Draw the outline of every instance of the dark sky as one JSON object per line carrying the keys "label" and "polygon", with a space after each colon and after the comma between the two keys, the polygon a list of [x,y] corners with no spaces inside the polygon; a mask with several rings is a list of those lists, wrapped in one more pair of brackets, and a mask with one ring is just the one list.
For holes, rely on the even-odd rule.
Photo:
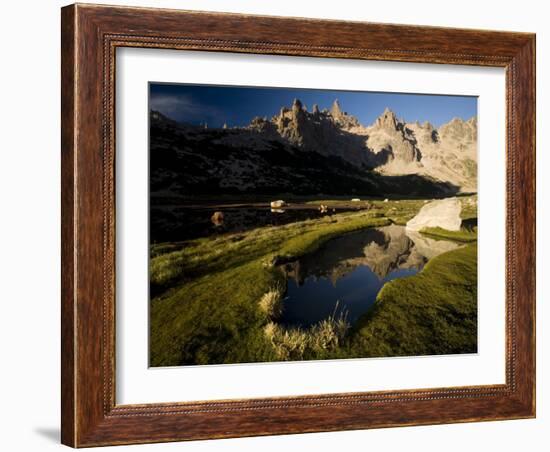
{"label": "dark sky", "polygon": [[248,87],[201,85],[164,84],[150,83],[150,108],[161,112],[174,120],[195,124],[208,123],[209,127],[221,127],[225,122],[229,127],[247,125],[253,117],[258,116],[269,118],[278,113],[282,106],[290,106],[295,98],[300,99],[310,112],[313,104],[318,104],[320,109],[330,108],[335,99],[339,100],[342,110],[357,117],[362,125],[371,125],[387,106],[395,112],[397,116],[407,122],[428,121],[437,127],[456,117],[466,120],[477,114],[477,96],[454,96],[405,94],[308,89]]}

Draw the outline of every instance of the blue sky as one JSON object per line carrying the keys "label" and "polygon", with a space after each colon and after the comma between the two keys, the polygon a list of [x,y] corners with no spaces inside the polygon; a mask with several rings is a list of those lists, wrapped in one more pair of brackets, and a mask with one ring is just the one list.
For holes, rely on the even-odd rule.
{"label": "blue sky", "polygon": [[150,83],[150,108],[159,111],[177,121],[195,124],[207,123],[211,127],[221,127],[225,122],[230,127],[247,125],[254,116],[265,116],[269,118],[278,113],[282,106],[290,106],[295,98],[300,99],[310,112],[313,104],[317,104],[320,109],[330,108],[335,99],[339,100],[342,110],[357,117],[362,125],[371,125],[387,106],[406,122],[427,121],[438,127],[456,117],[466,120],[477,114],[477,97],[469,96],[455,96],[369,92],[356,92],[352,91],[284,88],[243,87],[205,85],[158,84]]}

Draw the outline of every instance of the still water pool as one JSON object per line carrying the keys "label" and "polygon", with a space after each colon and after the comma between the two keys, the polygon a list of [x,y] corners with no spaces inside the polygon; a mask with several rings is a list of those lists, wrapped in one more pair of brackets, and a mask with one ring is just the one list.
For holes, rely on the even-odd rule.
{"label": "still water pool", "polygon": [[368,229],[348,234],[331,240],[314,253],[282,266],[287,278],[287,285],[283,313],[279,321],[282,325],[307,328],[331,316],[346,316],[348,322],[352,325],[373,306],[377,295],[385,284],[392,280],[411,276],[419,272],[430,259],[444,252],[456,249],[459,245],[453,242],[442,240],[434,240],[415,232],[408,231],[402,226],[392,225],[387,227]]}

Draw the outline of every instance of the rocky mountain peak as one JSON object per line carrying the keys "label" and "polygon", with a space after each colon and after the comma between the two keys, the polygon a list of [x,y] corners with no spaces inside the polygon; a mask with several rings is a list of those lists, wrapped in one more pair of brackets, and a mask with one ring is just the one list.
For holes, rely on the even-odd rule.
{"label": "rocky mountain peak", "polygon": [[384,129],[389,129],[393,130],[397,128],[398,120],[394,112],[386,107],[383,113],[377,118],[376,123],[377,126]]}
{"label": "rocky mountain peak", "polygon": [[334,119],[340,119],[344,114],[340,106],[338,99],[335,99],[331,108],[330,112]]}
{"label": "rocky mountain peak", "polygon": [[[313,105],[310,113],[300,99],[294,99],[290,106],[283,106],[279,113],[269,118],[255,117],[245,129],[255,132],[255,140],[265,139],[296,147],[307,152],[314,152],[324,156],[338,157],[355,166],[372,169],[384,175],[422,174],[470,190],[475,189],[476,175],[477,123],[475,117],[468,120],[457,118],[436,128],[427,121],[406,123],[398,118],[395,112],[387,107],[370,127],[361,125],[356,117],[345,112],[336,98],[329,110],[320,110],[318,105]],[[227,140],[233,145],[243,145],[233,134]]]}
{"label": "rocky mountain peak", "polygon": [[303,105],[301,101],[299,99],[295,98],[292,105],[292,110],[296,112],[304,110],[303,109]]}
{"label": "rocky mountain peak", "polygon": [[449,123],[442,125],[439,129],[440,135],[445,138],[457,141],[465,141],[472,142],[477,140],[477,121],[475,117],[465,121],[463,119],[454,117]]}
{"label": "rocky mountain peak", "polygon": [[352,128],[361,126],[358,120],[355,116],[349,114],[342,110],[342,109],[338,100],[336,98],[329,112],[330,118],[344,130],[348,130]]}
{"label": "rocky mountain peak", "polygon": [[394,112],[388,108],[369,126],[361,125],[356,117],[345,112],[338,101],[334,101],[330,110],[313,105],[310,113],[299,99],[295,99],[290,106],[282,106],[279,112],[270,118],[256,116],[246,127],[229,127],[225,125],[210,129],[203,125],[177,123],[158,111],[150,110],[151,128],[180,137],[188,137],[191,143],[197,137],[209,137],[214,147],[242,150],[255,155],[266,150],[284,151],[311,162],[317,158],[338,158],[346,164],[367,175],[373,172],[385,176],[417,175],[450,184],[464,191],[475,191],[477,178],[477,122],[475,117],[467,120],[456,118],[436,128],[428,122],[417,121],[409,123],[399,120]]}
{"label": "rocky mountain peak", "polygon": [[465,122],[463,119],[458,117],[454,117],[447,125],[459,127],[463,125]]}
{"label": "rocky mountain peak", "polygon": [[434,128],[432,124],[428,121],[425,121],[422,125],[423,128],[432,131],[430,130],[434,130]]}
{"label": "rocky mountain peak", "polygon": [[[292,142],[299,145],[303,143],[305,135],[311,135],[311,139],[315,133],[320,134],[320,137],[328,138],[332,135],[338,135],[343,130],[349,130],[355,127],[360,127],[358,120],[353,116],[348,114],[342,110],[337,100],[335,100],[330,111],[325,109],[321,111],[316,103],[312,107],[312,111],[308,112],[306,107],[301,100],[296,98],[293,102],[290,108],[283,106],[278,114],[272,117],[268,122],[275,127],[281,137],[289,139]],[[247,128],[264,131],[266,127],[265,121],[255,117]],[[313,128],[319,128],[323,129],[314,131]]]}
{"label": "rocky mountain peak", "polygon": [[373,157],[365,146],[365,138],[350,131],[360,127],[358,120],[353,116],[343,112],[337,100],[334,103],[331,110],[320,110],[317,104],[312,106],[312,111],[308,112],[304,104],[298,99],[294,99],[290,108],[282,107],[279,113],[268,120],[261,118],[254,118],[246,128],[254,131],[272,139],[279,140],[309,151],[313,151],[323,155],[335,155],[353,164],[359,165],[374,166]]}

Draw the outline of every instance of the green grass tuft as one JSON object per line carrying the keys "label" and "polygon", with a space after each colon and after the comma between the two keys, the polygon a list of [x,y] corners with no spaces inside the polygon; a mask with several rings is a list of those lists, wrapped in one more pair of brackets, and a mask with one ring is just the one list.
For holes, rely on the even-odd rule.
{"label": "green grass tuft", "polygon": [[282,315],[283,309],[283,300],[284,290],[282,286],[279,286],[271,289],[263,295],[259,302],[259,307],[261,311],[265,314],[267,318],[272,319],[278,319]]}

